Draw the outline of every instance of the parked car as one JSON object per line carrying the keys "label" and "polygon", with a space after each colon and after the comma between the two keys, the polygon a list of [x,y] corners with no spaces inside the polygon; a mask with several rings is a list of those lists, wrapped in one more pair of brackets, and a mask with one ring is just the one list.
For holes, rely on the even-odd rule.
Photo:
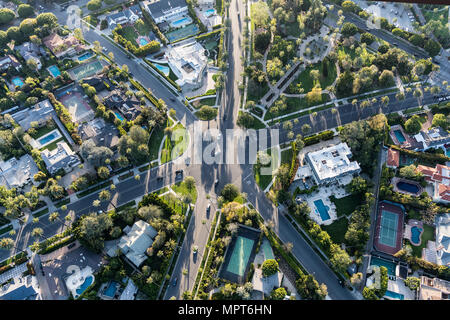
{"label": "parked car", "polygon": [[210,212],[211,206],[209,203],[206,210],[207,214],[211,213]]}
{"label": "parked car", "polygon": [[175,287],[177,283],[177,278],[174,278],[172,282],[172,286],[174,286]]}

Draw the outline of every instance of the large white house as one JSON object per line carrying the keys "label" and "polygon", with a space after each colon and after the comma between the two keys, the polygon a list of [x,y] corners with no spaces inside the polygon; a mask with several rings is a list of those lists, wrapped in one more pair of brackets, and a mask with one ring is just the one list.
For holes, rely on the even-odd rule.
{"label": "large white house", "polygon": [[41,156],[47,168],[51,175],[55,174],[58,170],[62,169],[66,172],[71,171],[73,167],[74,167],[81,163],[79,158],[70,148],[66,142],[57,142],[57,148],[51,151],[46,149],[41,152]]}
{"label": "large white house", "polygon": [[163,23],[161,22],[172,20],[187,14],[188,10],[187,4],[185,0],[151,0],[140,3],[143,7],[151,16],[154,20],[156,24]]}
{"label": "large white house", "polygon": [[183,88],[192,89],[202,86],[203,74],[207,65],[207,58],[205,55],[205,50],[199,43],[194,40],[187,43],[169,48],[166,52],[166,56],[170,67],[178,78],[176,82]]}
{"label": "large white house", "polygon": [[6,161],[0,161],[0,185],[3,185],[8,188],[16,188],[21,187],[31,182],[35,185],[34,176],[39,170],[37,166],[32,157],[28,153],[19,159],[14,158],[14,157]]}
{"label": "large white house", "polygon": [[341,143],[316,151],[307,153],[305,158],[310,167],[317,184],[323,184],[331,182],[339,182],[339,180],[345,177],[350,177],[355,173],[360,173],[360,165],[355,161],[350,161],[349,158],[352,154],[350,149],[346,143]]}

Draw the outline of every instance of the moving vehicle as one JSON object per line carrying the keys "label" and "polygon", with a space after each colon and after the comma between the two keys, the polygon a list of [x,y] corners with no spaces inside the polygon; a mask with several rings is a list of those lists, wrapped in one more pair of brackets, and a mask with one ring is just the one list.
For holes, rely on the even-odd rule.
{"label": "moving vehicle", "polygon": [[176,286],[177,282],[177,278],[174,278],[172,282],[172,286]]}
{"label": "moving vehicle", "polygon": [[206,210],[207,214],[211,213],[210,212],[211,206],[209,203]]}

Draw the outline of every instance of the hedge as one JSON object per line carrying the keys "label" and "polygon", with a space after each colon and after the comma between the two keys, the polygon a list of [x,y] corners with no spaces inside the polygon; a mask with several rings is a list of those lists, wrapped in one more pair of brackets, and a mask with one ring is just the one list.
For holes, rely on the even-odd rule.
{"label": "hedge", "polygon": [[133,79],[131,78],[129,78],[129,80],[137,89],[142,91],[148,100],[153,104],[161,111],[163,111],[161,106],[157,100],[156,97],[154,97],[152,93],[151,93],[139,83]]}
{"label": "hedge", "polygon": [[187,97],[185,98],[189,101],[199,97],[214,95],[216,94],[216,89],[211,89],[207,90],[204,94],[197,95],[192,97]]}
{"label": "hedge", "polygon": [[434,163],[438,162],[440,164],[444,164],[448,161],[450,161],[450,157],[448,157],[442,154],[434,154],[423,152],[417,152],[410,150],[403,149],[396,145],[391,145],[390,147],[395,150],[397,150],[404,154],[405,154],[411,157],[421,159],[427,162]]}
{"label": "hedge", "polygon": [[305,142],[305,146],[309,146],[310,145],[315,144],[321,141],[325,141],[330,139],[334,137],[334,132],[330,130],[327,130],[322,132],[305,137],[303,140]]}
{"label": "hedge", "polygon": [[152,53],[154,53],[160,50],[160,43],[154,40],[143,46],[137,47],[119,33],[118,30],[120,31],[122,27],[118,27],[112,31],[113,37],[114,35],[114,40],[138,57],[142,57]]}
{"label": "hedge", "polygon": [[213,36],[221,32],[224,29],[217,29],[208,33],[204,33],[197,36],[194,38],[198,41],[200,41],[202,40]]}
{"label": "hedge", "polygon": [[44,248],[39,251],[39,254],[46,254],[54,251],[70,243],[75,241],[77,239],[73,236],[75,235],[71,235],[67,237],[50,245],[45,248]]}

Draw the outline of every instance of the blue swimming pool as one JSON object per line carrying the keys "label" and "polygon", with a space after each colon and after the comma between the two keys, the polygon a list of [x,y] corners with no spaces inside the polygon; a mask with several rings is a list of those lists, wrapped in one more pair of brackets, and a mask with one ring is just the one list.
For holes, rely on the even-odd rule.
{"label": "blue swimming pool", "polygon": [[413,226],[411,229],[411,240],[413,244],[417,244],[417,246],[420,242],[420,236],[423,230],[423,229],[416,226]]}
{"label": "blue swimming pool", "polygon": [[124,117],[118,112],[114,112],[115,116],[121,121],[125,120],[124,119]]}
{"label": "blue swimming pool", "polygon": [[108,286],[105,290],[103,294],[108,297],[113,298],[117,290],[117,285],[118,283],[114,281],[111,281]]}
{"label": "blue swimming pool", "polygon": [[400,144],[401,143],[402,143],[406,141],[406,139],[400,130],[394,130],[394,133],[396,137]]}
{"label": "blue swimming pool", "polygon": [[93,276],[88,276],[82,284],[76,289],[76,293],[79,295],[80,295],[92,284],[94,279]]}
{"label": "blue swimming pool", "polygon": [[56,65],[51,65],[53,66],[48,67],[48,70],[53,77],[55,78],[60,75],[61,75],[61,73],[59,69]]}
{"label": "blue swimming pool", "polygon": [[395,276],[395,274],[396,264],[390,261],[389,261],[375,257],[372,256],[370,261],[370,265],[383,266],[387,268],[388,274],[388,275]]}
{"label": "blue swimming pool", "polygon": [[330,216],[328,212],[328,207],[324,205],[323,201],[320,199],[315,201],[314,202],[314,203],[319,213],[322,220],[323,221],[330,219]]}
{"label": "blue swimming pool", "polygon": [[90,58],[94,55],[93,52],[89,51],[83,54],[78,57],[78,61],[81,62]]}
{"label": "blue swimming pool", "polygon": [[416,194],[418,193],[420,189],[417,185],[403,181],[399,181],[397,184],[398,189],[404,191],[414,194]]}
{"label": "blue swimming pool", "polygon": [[141,37],[139,40],[139,42],[140,46],[144,46],[148,44],[150,42],[145,38]]}
{"label": "blue swimming pool", "polygon": [[226,270],[237,275],[242,276],[244,275],[247,264],[255,241],[251,239],[242,236],[238,236],[234,245],[231,257]]}
{"label": "blue swimming pool", "polygon": [[215,9],[210,9],[206,11],[205,10],[204,15],[206,17],[208,17],[215,14],[216,13]]}
{"label": "blue swimming pool", "polygon": [[446,156],[449,157],[450,157],[450,148],[448,149],[446,149]]}
{"label": "blue swimming pool", "polygon": [[404,300],[404,296],[405,295],[401,294],[387,290],[385,294],[385,296],[395,299],[400,300]]}
{"label": "blue swimming pool", "polygon": [[12,80],[11,80],[14,86],[17,87],[15,86],[21,87],[25,84],[24,83],[22,79],[18,77],[14,77],[16,78],[12,78]]}
{"label": "blue swimming pool", "polygon": [[55,133],[51,133],[40,139],[37,141],[42,145],[44,145],[53,140],[59,137],[60,136]]}
{"label": "blue swimming pool", "polygon": [[189,20],[189,19],[185,17],[183,18],[182,18],[171,23],[173,27],[179,27],[187,23]]}
{"label": "blue swimming pool", "polygon": [[156,64],[154,64],[156,68],[162,72],[167,76],[168,76],[170,72],[170,68],[168,66],[164,66],[159,64],[154,63]]}

